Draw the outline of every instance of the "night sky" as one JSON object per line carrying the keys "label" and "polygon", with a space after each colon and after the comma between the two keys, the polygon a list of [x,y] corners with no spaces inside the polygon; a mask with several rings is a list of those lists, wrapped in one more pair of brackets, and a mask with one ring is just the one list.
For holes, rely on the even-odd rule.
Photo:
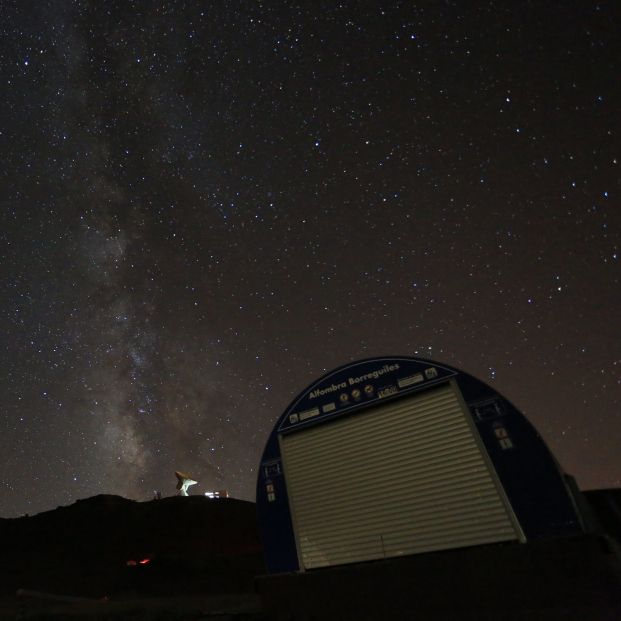
{"label": "night sky", "polygon": [[1,221],[0,226],[0,517],[31,514],[104,492],[141,500],[175,494],[175,469],[190,472],[199,483],[190,493],[223,488],[238,498],[253,499],[257,465],[272,424],[295,395],[327,370],[356,359],[382,355],[418,355],[457,366],[491,384],[523,411],[582,488],[621,486],[621,201],[621,5],[617,2],[338,2],[237,1],[169,2],[16,0],[2,3],[0,58]]}

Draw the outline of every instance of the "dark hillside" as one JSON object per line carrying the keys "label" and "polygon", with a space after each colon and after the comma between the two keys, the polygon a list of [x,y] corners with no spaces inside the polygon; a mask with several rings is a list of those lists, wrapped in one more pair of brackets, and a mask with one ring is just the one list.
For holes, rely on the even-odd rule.
{"label": "dark hillside", "polygon": [[255,509],[253,503],[232,499],[209,499],[199,496],[165,498],[148,502],[136,502],[115,496],[101,495],[30,517],[0,520],[0,544],[3,559],[0,569],[0,592],[4,595],[14,594],[18,588],[22,588],[93,597],[112,596],[123,593],[169,595],[241,591],[251,590],[253,576],[263,571],[261,550],[255,523]]}

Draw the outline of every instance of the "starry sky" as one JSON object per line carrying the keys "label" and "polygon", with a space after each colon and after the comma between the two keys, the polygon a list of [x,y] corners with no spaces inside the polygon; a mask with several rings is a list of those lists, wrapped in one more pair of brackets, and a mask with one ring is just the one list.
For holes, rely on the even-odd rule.
{"label": "starry sky", "polygon": [[252,500],[260,454],[275,421],[296,394],[324,372],[355,359],[384,355],[418,355],[463,368],[503,393],[533,422],[565,469],[586,489],[621,485],[620,209],[621,9],[618,2],[408,2],[175,1],[18,0],[3,2],[0,42],[0,199],[0,517],[31,514],[104,492],[141,500],[175,493],[175,469],[189,472],[199,483],[190,492],[227,488],[233,496]]}

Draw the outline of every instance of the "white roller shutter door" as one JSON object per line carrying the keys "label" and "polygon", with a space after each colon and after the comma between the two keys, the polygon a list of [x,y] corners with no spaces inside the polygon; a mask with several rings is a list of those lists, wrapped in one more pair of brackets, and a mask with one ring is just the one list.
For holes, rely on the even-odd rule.
{"label": "white roller shutter door", "polygon": [[522,538],[520,530],[478,437],[477,433],[454,384],[450,383],[416,395],[387,403],[356,414],[281,436],[283,463],[301,566],[311,568]]}

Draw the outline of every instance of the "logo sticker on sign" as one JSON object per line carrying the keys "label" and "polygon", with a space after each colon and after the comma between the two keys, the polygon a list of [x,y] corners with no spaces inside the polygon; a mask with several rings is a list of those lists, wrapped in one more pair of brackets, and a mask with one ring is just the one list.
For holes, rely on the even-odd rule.
{"label": "logo sticker on sign", "polygon": [[379,398],[383,398],[397,393],[398,391],[397,387],[393,385],[379,390],[378,395]]}

